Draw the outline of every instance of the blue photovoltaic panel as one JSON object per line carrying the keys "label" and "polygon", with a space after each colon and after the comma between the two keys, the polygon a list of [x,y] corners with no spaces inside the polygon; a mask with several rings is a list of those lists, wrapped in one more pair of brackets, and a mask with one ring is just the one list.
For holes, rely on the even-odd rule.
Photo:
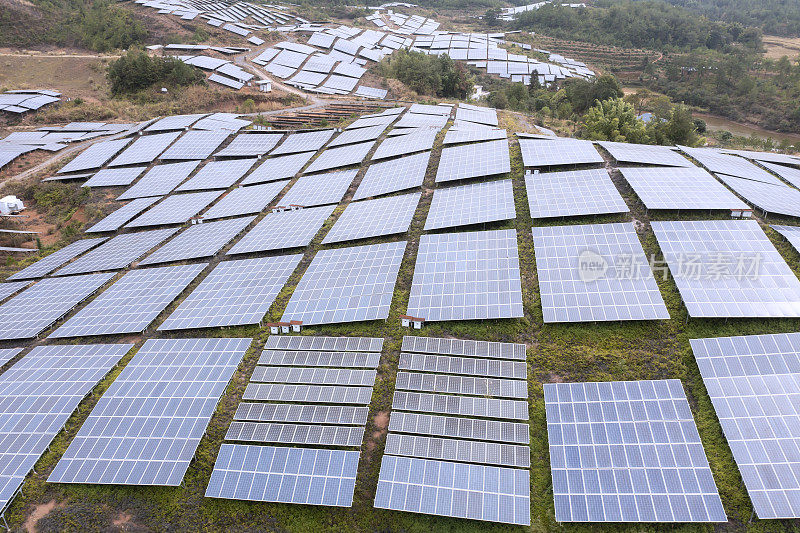
{"label": "blue photovoltaic panel", "polygon": [[800,218],[800,190],[784,185],[775,185],[754,180],[717,174],[720,179],[740,196],[766,213],[772,213]]}
{"label": "blue photovoltaic panel", "polygon": [[359,456],[359,451],[351,451],[305,448],[261,446],[234,444],[222,444],[205,496],[210,497],[244,500],[348,507],[352,506]]}
{"label": "blue photovoltaic panel", "polygon": [[425,224],[425,230],[431,230],[452,227],[468,226],[473,224],[486,223],[516,218],[512,182],[510,179],[496,181],[473,183],[467,185],[435,189],[430,209]]}
{"label": "blue photovoltaic panel", "polygon": [[748,206],[704,169],[697,167],[686,168],[664,167],[631,167],[619,169],[623,176],[635,191],[647,209],[709,209],[748,209]]}
{"label": "blue photovoltaic panel", "polygon": [[321,131],[302,132],[298,132],[287,136],[279,146],[271,152],[271,155],[292,154],[302,152],[314,152],[320,149],[334,135],[334,130],[319,130]]}
{"label": "blue photovoltaic panel", "polygon": [[383,140],[376,150],[372,158],[373,161],[423,151],[428,151],[432,149],[438,130],[425,130],[396,137],[390,137]]}
{"label": "blue photovoltaic panel", "polygon": [[178,224],[183,224],[200,212],[222,195],[223,191],[205,191],[171,195],[124,226],[130,228]]}
{"label": "blue photovoltaic panel", "polygon": [[568,139],[549,140],[535,139],[520,139],[519,142],[523,160],[523,166],[528,167],[545,167],[577,164],[604,163],[603,159],[594,146],[591,141]]}
{"label": "blue photovoltaic panel", "polygon": [[800,333],[694,339],[689,340],[705,385],[758,517],[762,519],[791,518],[800,517],[800,493],[798,483],[800,434],[795,423],[800,413],[796,399],[800,393]]}
{"label": "blue photovoltaic panel", "polygon": [[373,147],[376,141],[371,141],[362,143],[337,147],[335,148],[328,148],[321,152],[319,156],[305,169],[304,173],[311,173],[324,171],[337,168],[360,164],[366,160],[368,154]]}
{"label": "blue photovoltaic panel", "polygon": [[0,350],[0,367],[6,364],[20,353],[24,348],[4,348]]}
{"label": "blue photovoltaic panel", "polygon": [[48,478],[48,482],[176,486],[180,484],[219,400],[252,340],[248,338],[151,339],[146,342],[103,395]]}
{"label": "blue photovoltaic panel", "polygon": [[68,261],[106,241],[106,237],[96,238],[78,240],[43,258],[22,270],[7,278],[8,280],[31,279],[42,277],[48,274]]}
{"label": "blue photovoltaic panel", "polygon": [[621,382],[544,384],[544,390],[556,519],[560,522],[728,522],[684,391],[679,380]]}
{"label": "blue photovoltaic panel", "polygon": [[128,272],[100,295],[63,324],[49,337],[56,338],[142,332],[185,288],[208,265],[204,264],[192,264],[136,270]]}
{"label": "blue photovoltaic panel", "polygon": [[57,276],[90,272],[97,272],[107,270],[116,270],[124,268],[175,233],[178,229],[163,229],[136,233],[120,234],[109,240],[85,255],[61,268],[53,274]]}
{"label": "blue photovoltaic panel", "polygon": [[216,157],[237,157],[258,156],[266,154],[275,147],[282,137],[283,133],[243,133],[236,136],[227,147],[215,154]]}
{"label": "blue photovoltaic panel", "polygon": [[190,130],[180,138],[168,149],[159,158],[163,160],[186,160],[195,159],[200,160],[207,159],[230,135],[230,131],[212,131]]}
{"label": "blue photovoltaic panel", "polygon": [[177,237],[158,249],[148,257],[139,262],[140,266],[209,257],[213,256],[253,221],[256,217],[252,216],[211,222],[193,225],[181,233]]}
{"label": "blue photovoltaic panel", "polygon": [[530,470],[435,460],[383,455],[374,504],[376,508],[521,525],[530,525]]}
{"label": "blue photovoltaic panel", "polygon": [[148,164],[154,161],[180,134],[180,132],[168,132],[154,135],[148,135],[140,137],[111,162],[108,166],[121,166],[146,163]]}
{"label": "blue photovoltaic panel", "polygon": [[214,189],[227,189],[242,177],[256,163],[257,159],[253,158],[246,159],[234,159],[228,160],[210,161],[195,174],[190,180],[178,187],[177,192]]}
{"label": "blue photovoltaic panel", "polygon": [[203,219],[211,219],[259,213],[265,209],[280,193],[289,182],[288,180],[243,187],[238,187],[230,192],[203,214]]}
{"label": "blue photovoltaic panel", "polygon": [[698,161],[710,171],[716,173],[767,183],[774,185],[782,185],[781,180],[768,172],[743,158],[736,156],[719,152],[715,149],[709,148],[691,148],[679,146],[682,151]]}
{"label": "blue photovoltaic panel", "polygon": [[113,277],[112,273],[90,274],[65,278],[50,278],[42,280],[0,306],[0,338],[5,340],[31,338],[36,336],[54,323]]}
{"label": "blue photovoltaic panel", "polygon": [[384,162],[373,163],[369,166],[361,181],[359,186],[354,195],[353,200],[358,200],[422,186],[430,157],[430,151],[421,153]]}
{"label": "blue photovoltaic panel", "polygon": [[102,187],[125,186],[129,185],[139,177],[146,168],[145,166],[138,166],[136,167],[107,168],[99,171],[83,184],[84,187]]}
{"label": "blue photovoltaic panel", "polygon": [[260,222],[234,245],[227,253],[231,255],[273,250],[303,247],[308,245],[335,209],[336,205],[329,205],[267,214]]}
{"label": "blue photovoltaic panel", "polygon": [[401,195],[350,203],[341,215],[333,227],[323,240],[322,244],[375,237],[407,232],[412,220],[421,196],[419,193]]}
{"label": "blue photovoltaic panel", "polygon": [[442,182],[502,174],[510,172],[510,164],[509,147],[507,139],[498,140],[443,148],[436,176],[436,183]]}
{"label": "blue photovoltaic panel", "polygon": [[186,162],[172,163],[154,166],[134,185],[117,198],[117,200],[127,200],[137,198],[167,195],[189,176],[199,165],[200,161],[184,161]]}
{"label": "blue photovoltaic panel", "polygon": [[60,174],[89,170],[101,167],[130,143],[131,138],[125,138],[114,140],[108,140],[91,145],[74,159],[57,172]]}
{"label": "blue photovoltaic panel", "polygon": [[302,258],[302,254],[295,255],[236,260],[221,262],[157,329],[168,330],[231,326],[260,323],[280,291]]}
{"label": "blue photovoltaic panel", "polygon": [[207,114],[183,114],[181,115],[175,115],[167,116],[158,120],[146,128],[145,131],[158,131],[183,130],[189,127]]}
{"label": "blue photovoltaic panel", "polygon": [[660,165],[670,167],[689,167],[696,168],[690,161],[682,156],[670,147],[666,146],[650,145],[604,141],[597,143],[609,152],[617,162],[634,163],[646,165]]}
{"label": "blue photovoltaic panel", "polygon": [[162,197],[152,197],[150,198],[139,198],[132,201],[108,215],[85,231],[88,233],[95,233],[115,231],[127,222],[156,202]]}
{"label": "blue photovoltaic panel", "polygon": [[525,181],[530,210],[532,218],[540,218],[619,213],[624,213],[630,211],[605,169],[589,169],[584,170],[531,174],[526,175]]}
{"label": "blue photovoltaic panel", "polygon": [[296,181],[285,195],[280,199],[279,204],[285,207],[296,205],[307,207],[329,204],[339,203],[346,193],[357,173],[357,169],[302,176]]}
{"label": "blue photovoltaic panel", "polygon": [[271,157],[265,160],[250,174],[242,181],[241,185],[247,185],[279,180],[283,180],[294,177],[301,169],[313,156],[316,152],[306,152],[276,157]]}

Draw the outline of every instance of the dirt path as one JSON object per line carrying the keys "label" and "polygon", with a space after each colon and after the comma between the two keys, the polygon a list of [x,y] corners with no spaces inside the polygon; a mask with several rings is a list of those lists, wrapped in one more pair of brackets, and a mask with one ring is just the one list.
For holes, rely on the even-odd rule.
{"label": "dirt path", "polygon": [[49,54],[27,53],[4,53],[0,52],[0,57],[21,57],[44,58],[88,58],[99,59],[108,58],[115,59],[121,57],[120,55],[90,54]]}

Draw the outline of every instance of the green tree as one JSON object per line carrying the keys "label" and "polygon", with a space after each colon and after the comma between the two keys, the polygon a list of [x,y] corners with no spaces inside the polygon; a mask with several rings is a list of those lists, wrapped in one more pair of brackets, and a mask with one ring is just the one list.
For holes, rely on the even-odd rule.
{"label": "green tree", "polygon": [[644,122],[636,118],[636,114],[632,105],[619,98],[600,101],[587,112],[585,122],[586,130],[589,138],[596,140],[605,140],[619,142],[642,143],[648,143],[649,139]]}
{"label": "green tree", "polygon": [[140,49],[131,49],[117,60],[110,63],[108,69],[107,76],[110,81],[112,94],[117,95],[136,92],[150,87],[156,84],[171,86],[185,86],[197,84],[205,84],[205,77],[201,71],[175,58],[150,57]]}

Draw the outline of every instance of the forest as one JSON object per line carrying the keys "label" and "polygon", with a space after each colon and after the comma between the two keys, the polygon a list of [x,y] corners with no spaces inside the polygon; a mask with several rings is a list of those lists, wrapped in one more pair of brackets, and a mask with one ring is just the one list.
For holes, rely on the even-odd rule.
{"label": "forest", "polygon": [[760,27],[765,34],[785,36],[800,36],[800,3],[795,0],[668,0],[671,4],[683,7],[694,12],[702,14],[714,20],[738,23],[748,26]]}

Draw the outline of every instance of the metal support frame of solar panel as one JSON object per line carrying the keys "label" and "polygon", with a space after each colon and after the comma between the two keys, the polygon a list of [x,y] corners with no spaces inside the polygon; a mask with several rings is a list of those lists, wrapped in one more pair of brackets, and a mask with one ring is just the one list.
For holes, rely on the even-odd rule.
{"label": "metal support frame of solar panel", "polygon": [[274,335],[267,338],[264,349],[277,350],[335,351],[376,352],[382,351],[384,338],[360,337],[339,337],[317,336],[278,336]]}
{"label": "metal support frame of solar panel", "polygon": [[407,314],[423,318],[427,321],[486,319],[497,318],[517,318],[523,315],[520,270],[515,230],[496,230],[492,231],[422,235],[416,262]]}
{"label": "metal support frame of solar panel", "polygon": [[131,138],[120,139],[103,141],[90,146],[57,172],[59,174],[77,172],[100,168],[123,149],[131,142]]}
{"label": "metal support frame of solar panel", "polygon": [[687,210],[698,209],[709,210],[748,209],[748,206],[727,189],[709,173],[701,168],[630,167],[619,169],[623,176],[633,189],[647,209],[664,209]]}
{"label": "metal support frame of solar panel", "polygon": [[669,147],[665,146],[638,144],[626,143],[607,141],[601,141],[597,143],[610,153],[615,160],[619,163],[635,163],[647,165],[660,165],[670,167],[679,167],[696,168],[694,164]]}
{"label": "metal support frame of solar panel", "polygon": [[252,216],[209,222],[193,225],[138,263],[141,266],[210,257],[214,255],[248,226],[257,217]]}
{"label": "metal support frame of solar panel", "polygon": [[424,229],[429,230],[494,222],[516,218],[512,181],[508,179],[495,181],[474,183],[452,187],[435,189],[429,210]]}
{"label": "metal support frame of solar panel", "polygon": [[522,380],[466,376],[456,376],[436,374],[409,372],[398,372],[395,386],[396,390],[405,390],[417,392],[447,393],[451,394],[489,396],[496,397],[521,399],[528,398],[527,382]]}
{"label": "metal support frame of solar panel", "polygon": [[532,229],[544,322],[568,322],[669,319],[669,314],[645,254],[632,223],[615,223],[563,226],[539,227]]}
{"label": "metal support frame of solar panel", "polygon": [[413,188],[420,187],[423,183],[430,157],[430,151],[394,159],[389,161],[373,163],[368,167],[354,195],[353,200],[358,200]]}
{"label": "metal support frame of solar panel", "polygon": [[566,383],[544,384],[544,391],[556,520],[560,522],[728,522],[684,391],[679,380],[595,383]]}
{"label": "metal support frame of solar panel", "polygon": [[456,180],[510,173],[510,164],[509,147],[507,139],[497,140],[443,148],[435,180],[438,183]]}
{"label": "metal support frame of solar panel", "polygon": [[330,139],[335,134],[334,130],[329,129],[327,130],[322,130],[306,132],[298,132],[288,135],[278,147],[271,152],[272,156],[297,153],[302,152],[315,152],[322,148]]}
{"label": "metal support frame of solar panel", "polygon": [[100,295],[70,318],[52,334],[50,338],[74,337],[126,333],[140,333],[192,282],[207,265],[202,263],[133,270],[124,275]]}
{"label": "metal support frame of solar panel", "polygon": [[549,140],[520,138],[519,143],[522,155],[524,167],[544,167],[583,164],[605,163],[603,159],[596,149],[591,141],[568,139]]}
{"label": "metal support frame of solar panel", "polygon": [[445,145],[506,139],[507,135],[506,130],[493,128],[460,129],[455,127],[449,129],[445,135],[443,143]]}
{"label": "metal support frame of solar panel", "polygon": [[307,448],[295,448],[229,444],[222,444],[205,495],[209,497],[273,502],[350,507],[352,503],[359,457],[359,451],[330,450]]}
{"label": "metal support frame of solar panel", "polygon": [[588,169],[570,171],[526,174],[525,181],[532,219],[541,218],[620,213],[627,213],[629,209],[605,169]]}
{"label": "metal support frame of solar panel", "polygon": [[256,226],[243,236],[226,254],[232,255],[302,247],[307,246],[322,227],[324,223],[334,211],[336,205],[330,205],[267,214]]}
{"label": "metal support frame of solar panel", "polygon": [[772,163],[761,161],[759,163],[769,170],[776,174],[795,187],[800,187],[800,169]]}
{"label": "metal support frame of solar panel", "polygon": [[327,367],[358,368],[377,368],[380,358],[380,353],[364,352],[339,352],[284,350],[263,350],[258,362],[259,365],[296,366]]}
{"label": "metal support frame of solar panel", "polygon": [[64,264],[87,251],[92,249],[106,241],[107,237],[94,238],[78,240],[46,256],[18,272],[8,277],[6,281],[34,279],[45,276]]}
{"label": "metal support frame of solar panel", "polygon": [[239,404],[233,418],[235,421],[325,424],[345,425],[366,426],[369,408],[365,406],[309,405],[265,403],[243,403]]}
{"label": "metal support frame of solar panel", "polygon": [[283,180],[294,177],[302,168],[315,154],[315,152],[305,152],[277,157],[271,157],[266,159],[241,182],[242,185],[248,185],[279,180]]}
{"label": "metal support frame of solar panel", "polygon": [[377,141],[369,141],[367,142],[331,148],[327,148],[321,152],[315,160],[304,170],[304,174],[326,171],[327,170],[361,164],[366,160],[368,154],[374,146]]}
{"label": "metal support frame of solar panel", "polygon": [[413,435],[388,433],[384,453],[390,455],[394,455],[461,462],[523,468],[530,468],[530,447],[510,444]]}
{"label": "metal support frame of solar panel", "polygon": [[749,495],[757,516],[762,519],[793,518],[800,516],[800,499],[798,495],[795,471],[798,467],[797,449],[800,438],[792,422],[799,414],[795,399],[800,392],[800,375],[797,371],[800,358],[800,333],[761,335],[696,339],[689,340],[706,388]]}
{"label": "metal support frame of solar panel", "polygon": [[300,320],[305,325],[387,319],[399,269],[406,247],[406,241],[386,243],[319,251],[316,255],[295,289],[283,315],[282,321]]}
{"label": "metal support frame of solar panel", "polygon": [[[756,222],[752,220],[713,220],[715,221],[652,222],[651,226],[683,300],[691,317],[800,317],[800,282]],[[689,263],[695,266],[687,270]]]}
{"label": "metal support frame of solar panel", "polygon": [[141,136],[132,144],[107,165],[111,167],[147,163],[151,163],[175,141],[179,136],[181,132],[170,132],[151,135]]}
{"label": "metal support frame of solar panel", "polygon": [[378,125],[353,129],[346,129],[331,141],[328,145],[328,149],[339,146],[375,140],[382,134],[387,127],[387,124],[380,124]]}
{"label": "metal support frame of solar panel", "polygon": [[0,395],[4,400],[0,405],[0,419],[15,420],[14,427],[4,433],[3,446],[0,456],[0,517],[10,501],[17,493],[27,475],[78,406],[81,401],[133,346],[132,344],[99,344],[90,346],[78,345],[43,346],[35,347],[0,376]]}
{"label": "metal support frame of solar panel", "polygon": [[133,200],[122,207],[111,213],[89,228],[84,231],[87,233],[100,233],[104,232],[115,231],[146,209],[161,199],[161,197],[153,197],[149,198],[140,198]]}
{"label": "metal support frame of solar panel", "polygon": [[177,224],[182,224],[188,221],[221,196],[224,191],[203,191],[205,192],[185,193],[168,196],[162,201],[125,225],[126,228],[136,228]]}
{"label": "metal support frame of solar panel", "polygon": [[341,214],[337,221],[322,241],[325,244],[376,237],[395,234],[406,233],[410,226],[422,193],[406,194],[350,203]]}
{"label": "metal support frame of solar panel", "polygon": [[248,338],[208,339],[148,339],[99,401],[48,478],[48,482],[176,486],[180,484],[219,400],[252,340]]}
{"label": "metal support frame of solar panel", "polygon": [[245,175],[258,160],[254,158],[248,158],[246,159],[230,159],[226,160],[210,161],[204,166],[191,178],[176,189],[176,192],[193,191],[215,189],[226,189],[230,187]]}
{"label": "metal support frame of solar panel", "polygon": [[172,228],[134,233],[120,234],[110,239],[73,262],[69,263],[53,273],[54,276],[59,276],[109,270],[118,270],[128,266],[137,259],[164,241],[179,230]]}
{"label": "metal support frame of solar panel", "polygon": [[426,129],[420,131],[394,137],[387,137],[379,145],[371,159],[374,161],[404,155],[412,154],[416,152],[428,151],[432,149],[438,130],[432,130]]}
{"label": "metal support frame of solar panel", "polygon": [[749,179],[717,174],[717,177],[742,197],[753,205],[762,210],[766,214],[771,213],[795,217],[800,217],[800,190],[784,185],[774,185]]}
{"label": "metal support frame of solar panel", "polygon": [[259,324],[292,273],[300,262],[302,254],[224,261],[217,265],[199,285],[186,298],[159,327],[159,331],[170,330],[233,326],[238,325]]}
{"label": "metal support frame of solar panel", "polygon": [[201,161],[184,161],[186,162],[172,163],[154,166],[135,184],[118,197],[117,200],[127,200],[144,197],[161,196],[169,194],[180,184],[195,170]]}
{"label": "metal support frame of solar panel", "polygon": [[283,137],[283,133],[242,133],[234,137],[230,143],[223,149],[215,153],[215,157],[248,157],[261,156],[270,152]]}
{"label": "metal support frame of solar panel", "polygon": [[205,220],[259,213],[272,203],[290,181],[274,182],[243,187],[238,187],[228,193],[218,202],[202,215]]}
{"label": "metal support frame of solar panel", "polygon": [[707,148],[691,148],[679,146],[682,151],[696,160],[710,171],[716,173],[763,182],[775,185],[783,185],[780,179],[743,158],[719,152],[713,149]]}
{"label": "metal support frame of solar panel", "polygon": [[294,205],[309,207],[328,204],[338,204],[345,195],[356,176],[358,169],[330,172],[319,174],[301,176],[280,200],[280,205],[287,207]]}

